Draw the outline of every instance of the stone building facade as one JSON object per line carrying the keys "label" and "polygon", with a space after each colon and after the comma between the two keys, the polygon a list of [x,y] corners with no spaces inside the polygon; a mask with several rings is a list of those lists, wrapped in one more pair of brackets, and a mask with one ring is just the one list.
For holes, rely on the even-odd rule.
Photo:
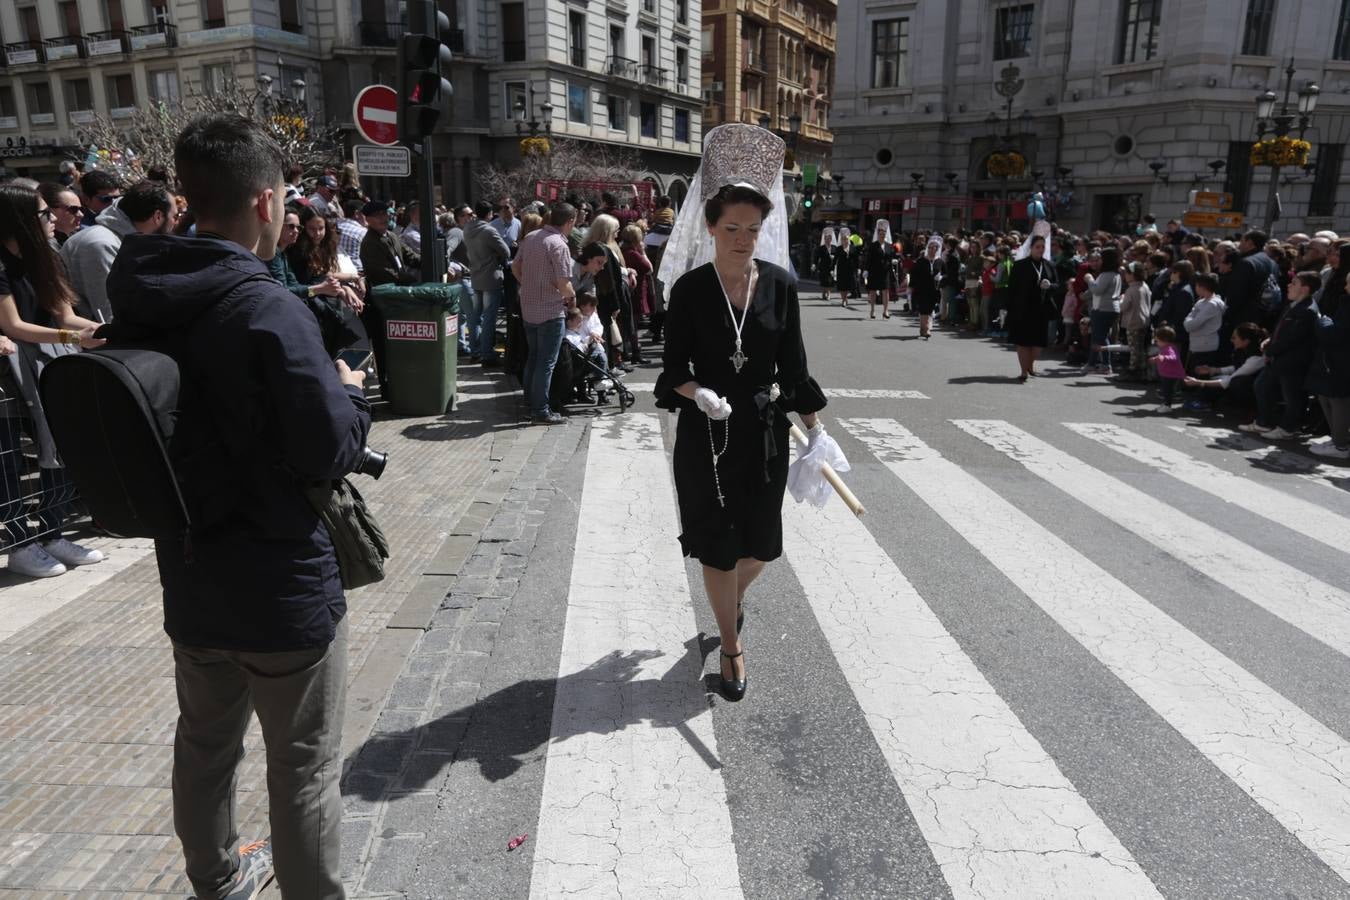
{"label": "stone building facade", "polygon": [[705,0],[702,32],[704,119],[709,128],[728,122],[764,123],[787,140],[791,140],[790,120],[794,115],[801,118],[791,170],[812,162],[822,172],[828,169],[833,138],[828,125],[834,88],[837,0]]}
{"label": "stone building facade", "polygon": [[[837,89],[830,123],[835,135],[834,171],[843,175],[847,204],[870,218],[884,212],[912,227],[998,226],[1002,210],[990,201],[1011,194],[1014,224],[1023,217],[1026,195],[1039,187],[1051,197],[1055,217],[1069,228],[1132,228],[1140,215],[1151,212],[1161,221],[1183,213],[1194,188],[1229,191],[1250,224],[1265,218],[1270,169],[1250,167],[1247,152],[1256,135],[1256,96],[1268,87],[1282,97],[1290,58],[1295,66],[1294,92],[1311,80],[1323,89],[1306,138],[1314,145],[1309,169],[1283,170],[1279,180],[1281,215],[1276,232],[1350,225],[1350,192],[1339,190],[1350,127],[1350,4],[1341,0],[1190,0],[949,0],[870,0],[840,8]],[[1006,180],[989,176],[986,164],[991,152],[1015,148],[1028,160],[1024,177]]]}
{"label": "stone building facade", "polygon": [[[358,89],[369,84],[398,84],[397,47],[404,30],[404,3],[393,0],[56,0],[4,0],[0,14],[0,160],[11,173],[52,178],[61,160],[78,154],[85,137],[80,128],[94,115],[127,116],[136,106],[159,100],[171,102],[230,78],[249,88],[270,76],[276,93],[294,102],[303,81],[303,101],[312,110],[351,129],[352,102]],[[450,44],[454,52],[452,109],[435,136],[441,194],[448,202],[477,196],[475,171],[485,160],[508,164],[520,155],[512,108],[517,97],[553,107],[552,133],[590,141],[633,144],[639,148],[646,176],[661,191],[681,196],[697,166],[702,138],[700,4],[694,0],[436,0],[451,22]],[[399,185],[379,186],[397,193]]]}

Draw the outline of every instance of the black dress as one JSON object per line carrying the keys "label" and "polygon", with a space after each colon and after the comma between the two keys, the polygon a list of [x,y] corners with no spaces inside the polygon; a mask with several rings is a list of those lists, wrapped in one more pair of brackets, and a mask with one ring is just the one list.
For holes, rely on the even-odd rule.
{"label": "black dress", "polygon": [[921,315],[931,315],[937,306],[939,299],[938,285],[943,271],[944,262],[940,257],[930,260],[926,255],[920,257],[914,264],[910,272],[911,303],[913,311]]}
{"label": "black dress", "polygon": [[846,298],[853,292],[856,286],[858,253],[849,242],[837,251],[836,260],[836,281],[842,295]]}
{"label": "black dress", "polygon": [[[782,555],[781,512],[790,456],[789,413],[813,414],[827,404],[822,391],[809,374],[801,330],[795,277],[780,267],[758,260],[759,277],[742,332],[742,349],[747,359],[738,375],[729,359],[735,350],[735,327],[712,263],[688,271],[673,285],[667,311],[663,369],[654,389],[658,407],[680,412],[672,460],[682,530],[679,540],[684,554],[718,570],[731,571],[741,557],[769,561]],[[728,399],[733,413],[725,422],[712,422],[693,402],[674,389],[692,380]],[[719,453],[728,447],[717,466],[725,507],[719,503],[709,440],[709,430]],[[777,382],[781,393],[777,401],[770,400],[770,385]]]}
{"label": "black dress", "polygon": [[890,289],[892,269],[891,263],[894,251],[892,246],[877,241],[873,241],[867,245],[865,258],[867,274],[867,283],[870,290],[885,291]]}
{"label": "black dress", "polygon": [[[1029,347],[1046,347],[1048,343],[1048,326],[1055,308],[1052,298],[1056,280],[1055,267],[1049,260],[1026,257],[1013,263],[1006,299],[1008,312],[1008,341],[1016,346]],[[1050,282],[1050,288],[1042,289],[1040,283],[1043,279]]]}
{"label": "black dress", "polygon": [[833,287],[834,282],[833,271],[835,263],[835,252],[833,248],[821,244],[817,249],[815,255],[815,266],[819,285],[823,288]]}

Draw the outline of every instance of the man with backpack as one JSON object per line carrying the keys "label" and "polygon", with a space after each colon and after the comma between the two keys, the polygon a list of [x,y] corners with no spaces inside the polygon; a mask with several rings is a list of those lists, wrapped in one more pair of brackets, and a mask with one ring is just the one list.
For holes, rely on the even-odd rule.
{"label": "man with backpack", "polygon": [[1225,339],[1235,325],[1244,322],[1255,322],[1270,330],[1283,309],[1283,295],[1279,285],[1277,264],[1264,251],[1268,236],[1262,231],[1254,229],[1244,235],[1239,245],[1237,259],[1230,258],[1232,268],[1223,286],[1229,290],[1224,296],[1228,307],[1223,338]]}
{"label": "man with backpack", "polygon": [[[178,136],[175,169],[197,219],[197,236],[128,235],[107,282],[116,322],[105,329],[114,348],[122,336],[161,340],[178,362],[183,389],[169,455],[192,523],[186,534],[156,539],[166,630],[172,640],[180,715],[174,743],[173,792],[175,830],[183,845],[189,879],[198,898],[253,897],[271,873],[270,855],[284,897],[343,898],[339,861],[341,738],[346,686],[347,612],[333,541],[305,490],[353,472],[362,456],[372,420],[361,390],[364,375],[326,357],[314,316],[267,273],[284,221],[284,155],[262,126],[235,114],[211,114],[197,118]],[[271,840],[241,846],[235,827],[234,780],[252,713],[257,712],[266,746]]]}

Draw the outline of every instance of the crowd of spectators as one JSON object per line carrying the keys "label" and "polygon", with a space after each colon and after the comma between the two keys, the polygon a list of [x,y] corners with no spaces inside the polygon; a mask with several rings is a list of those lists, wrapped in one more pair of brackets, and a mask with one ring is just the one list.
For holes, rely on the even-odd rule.
{"label": "crowd of spectators", "polygon": [[[933,327],[960,329],[1017,344],[1022,365],[1019,382],[1038,375],[1034,362],[1041,348],[1054,348],[1084,375],[1101,375],[1157,392],[1157,413],[1208,413],[1217,405],[1244,420],[1242,430],[1276,441],[1299,441],[1329,434],[1328,440],[1311,442],[1308,450],[1329,460],[1350,461],[1350,242],[1329,231],[1273,239],[1257,228],[1228,238],[1205,237],[1172,219],[1160,230],[1149,216],[1129,236],[1100,232],[1078,236],[1044,223],[1033,237],[1014,232],[907,233],[891,238],[888,222],[873,223],[870,242],[847,227],[824,228],[810,260],[825,301],[837,291],[842,306],[866,294],[887,313],[891,302],[918,316],[923,336]],[[1018,278],[1019,266],[1036,277]]]}

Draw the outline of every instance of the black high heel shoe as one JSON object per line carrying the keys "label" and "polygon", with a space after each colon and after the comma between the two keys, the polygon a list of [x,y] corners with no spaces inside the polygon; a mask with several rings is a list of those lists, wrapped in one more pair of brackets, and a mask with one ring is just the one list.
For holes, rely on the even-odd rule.
{"label": "black high heel shoe", "polygon": [[[735,680],[729,680],[723,677],[720,681],[720,690],[725,699],[732,702],[737,702],[743,699],[747,689],[748,677]],[[733,660],[744,656],[744,650],[736,654],[720,653],[723,658]]]}

